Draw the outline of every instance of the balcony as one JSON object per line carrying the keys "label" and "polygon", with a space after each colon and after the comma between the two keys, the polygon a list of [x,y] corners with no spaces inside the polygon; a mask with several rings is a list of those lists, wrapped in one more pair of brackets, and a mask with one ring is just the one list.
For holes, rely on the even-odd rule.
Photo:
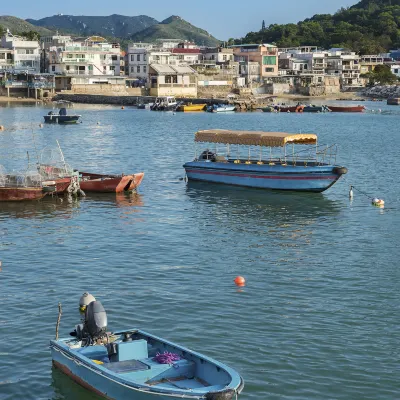
{"label": "balcony", "polygon": [[154,82],[151,86],[151,88],[193,88],[197,87],[197,85],[196,83],[184,84],[174,83],[168,84],[170,83],[164,84],[154,84]]}

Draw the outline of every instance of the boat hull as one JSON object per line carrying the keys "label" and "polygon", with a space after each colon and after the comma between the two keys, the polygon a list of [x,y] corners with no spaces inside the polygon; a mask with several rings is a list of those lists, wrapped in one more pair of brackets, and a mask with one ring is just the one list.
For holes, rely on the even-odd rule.
{"label": "boat hull", "polygon": [[176,111],[183,112],[197,112],[204,111],[205,107],[206,109],[206,104],[193,104],[191,105],[182,105],[177,107],[176,110]]}
{"label": "boat hull", "polygon": [[120,193],[126,191],[131,191],[136,190],[141,183],[144,177],[144,173],[140,173],[129,175],[123,175],[119,176],[95,174],[84,172],[79,173],[82,177],[80,184],[80,188],[85,192],[110,193]]}
{"label": "boat hull", "polygon": [[60,178],[55,180],[56,194],[62,194],[66,193],[71,183],[71,177],[67,177],[63,178]]}
{"label": "boat hull", "polygon": [[[107,347],[100,345],[70,348],[66,343],[71,339],[51,340],[50,345],[53,365],[85,388],[104,398],[117,400],[121,399],[148,400],[152,399],[165,400],[176,400],[184,398],[188,400],[236,400],[243,389],[244,384],[242,379],[238,373],[225,365],[217,361],[183,347],[137,330],[138,338],[125,345],[120,339],[117,345],[117,352],[112,356],[108,356]],[[157,353],[164,351],[173,352],[185,357],[168,364],[161,364],[154,360],[154,355],[147,354],[147,350],[143,352],[143,338],[147,339],[147,345]],[[123,357],[129,353],[132,358],[126,359],[121,362],[111,357]],[[128,353],[123,348],[120,353],[121,345],[128,349]],[[142,349],[137,353],[130,349]],[[213,383],[207,385],[206,380]],[[134,344],[137,339],[139,346]]]}
{"label": "boat hull", "polygon": [[48,115],[44,116],[45,123],[52,123],[71,124],[78,123],[78,121],[80,117],[80,115],[66,115],[68,116],[62,115]]}
{"label": "boat hull", "polygon": [[0,187],[0,201],[18,201],[35,200],[39,200],[44,197],[46,193],[44,192],[42,188],[28,188]]}
{"label": "boat hull", "polygon": [[339,167],[331,166],[295,166],[242,164],[194,161],[185,164],[184,167],[189,180],[210,182],[264,189],[315,192],[323,192],[333,185],[345,171]]}
{"label": "boat hull", "polygon": [[329,106],[330,111],[333,112],[364,112],[365,108],[364,106],[345,107],[335,106]]}

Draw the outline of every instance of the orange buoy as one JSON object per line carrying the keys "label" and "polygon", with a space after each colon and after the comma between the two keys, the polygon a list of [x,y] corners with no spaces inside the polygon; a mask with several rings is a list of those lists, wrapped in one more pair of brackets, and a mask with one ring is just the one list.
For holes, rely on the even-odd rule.
{"label": "orange buoy", "polygon": [[237,276],[239,277],[236,277],[234,281],[236,285],[240,286],[244,286],[246,282],[245,278],[241,276]]}
{"label": "orange buoy", "polygon": [[124,107],[124,106],[122,106],[121,108],[123,111]]}

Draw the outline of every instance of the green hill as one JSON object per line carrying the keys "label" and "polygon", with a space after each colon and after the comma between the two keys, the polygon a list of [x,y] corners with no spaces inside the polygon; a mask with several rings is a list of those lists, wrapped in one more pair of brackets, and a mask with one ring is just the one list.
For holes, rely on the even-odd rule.
{"label": "green hill", "polygon": [[273,24],[257,32],[250,32],[244,38],[233,41],[237,43],[274,43],[279,47],[288,47],[304,45],[318,46],[327,49],[334,47],[345,47],[364,54],[374,54],[395,48],[400,47],[400,0],[363,0],[349,8],[343,8],[333,15],[329,14],[318,14],[296,24],[287,24],[281,25]]}
{"label": "green hill", "polygon": [[131,41],[141,42],[153,42],[158,39],[177,39],[193,41],[198,45],[213,46],[217,45],[221,42],[212,36],[206,31],[196,27],[181,18],[177,16],[171,16],[160,23],[152,26],[130,37]]}
{"label": "green hill", "polygon": [[34,31],[38,32],[42,36],[54,34],[51,30],[44,28],[35,26],[28,22],[22,19],[11,16],[0,16],[0,28],[6,30],[7,28],[12,32],[10,33],[16,34],[21,32]]}
{"label": "green hill", "polygon": [[125,38],[158,23],[156,19],[146,16],[134,16],[132,17],[114,14],[110,16],[83,16],[61,15],[56,15],[38,20],[28,19],[27,21],[37,26],[44,27],[54,30],[59,30],[60,32],[82,36],[98,35],[106,37]]}

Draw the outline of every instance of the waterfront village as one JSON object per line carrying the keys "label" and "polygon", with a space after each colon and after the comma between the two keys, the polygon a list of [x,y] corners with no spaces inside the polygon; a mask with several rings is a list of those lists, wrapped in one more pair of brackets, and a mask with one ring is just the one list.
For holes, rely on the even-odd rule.
{"label": "waterfront village", "polygon": [[327,96],[347,92],[358,92],[368,84],[367,74],[380,65],[388,65],[393,74],[400,78],[400,50],[394,50],[387,54],[361,55],[348,49],[336,48],[325,50],[312,46],[304,46],[293,48],[278,48],[271,44],[248,44],[214,47],[201,47],[191,42],[171,39],[160,39],[155,43],[130,43],[126,51],[122,50],[119,43],[108,43],[103,37],[95,36],[78,38],[59,34],[34,40],[14,35],[8,29],[0,41],[0,96],[45,99],[51,99],[55,93],[74,94],[96,94],[118,96],[174,96],[182,98],[226,98],[230,96],[275,96],[284,95]]}

